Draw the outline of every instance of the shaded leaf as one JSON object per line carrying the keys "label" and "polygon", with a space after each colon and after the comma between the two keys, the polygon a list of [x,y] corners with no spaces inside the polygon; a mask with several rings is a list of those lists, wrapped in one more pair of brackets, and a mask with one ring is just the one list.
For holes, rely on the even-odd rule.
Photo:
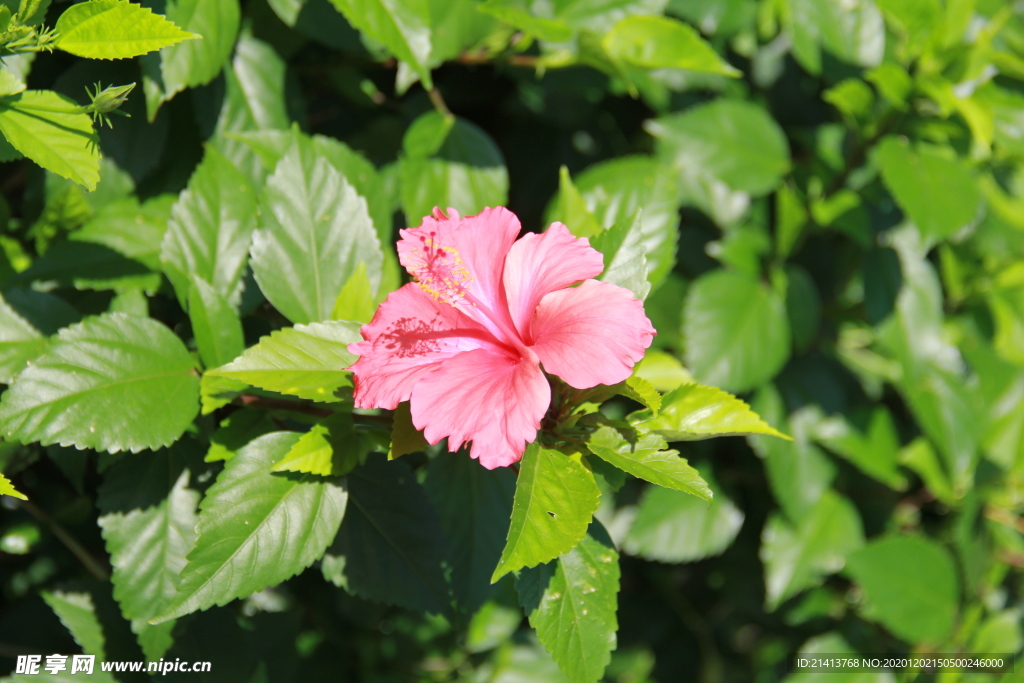
{"label": "shaded leaf", "polygon": [[188,297],[188,307],[189,317],[201,359],[206,367],[215,367],[227,363],[241,354],[245,347],[242,326],[237,314],[225,297],[213,289],[211,285],[197,275],[193,275],[192,282]]}

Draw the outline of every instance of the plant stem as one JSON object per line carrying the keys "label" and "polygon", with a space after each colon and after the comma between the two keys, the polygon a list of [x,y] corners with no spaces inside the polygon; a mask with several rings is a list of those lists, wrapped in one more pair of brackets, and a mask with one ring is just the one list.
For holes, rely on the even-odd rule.
{"label": "plant stem", "polygon": [[435,87],[427,91],[429,97],[436,110],[446,118],[452,118],[453,114],[449,109],[446,104],[438,89]]}
{"label": "plant stem", "polygon": [[47,525],[53,533],[83,565],[93,576],[103,581],[107,581],[110,577],[109,573],[100,562],[93,558],[85,548],[45,511],[29,501],[17,500],[14,502],[41,522]]}

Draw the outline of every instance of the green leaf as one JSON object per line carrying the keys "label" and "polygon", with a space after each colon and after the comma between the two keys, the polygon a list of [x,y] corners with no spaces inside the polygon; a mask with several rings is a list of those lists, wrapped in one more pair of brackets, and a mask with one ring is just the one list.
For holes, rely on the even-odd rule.
{"label": "green leaf", "polygon": [[790,0],[789,14],[793,44],[793,54],[803,67],[816,76],[822,72],[821,48],[825,49],[841,61],[864,67],[878,66],[884,56],[886,31],[881,13],[873,0],[854,0],[844,3],[837,3],[830,0]]}
{"label": "green leaf", "polygon": [[640,403],[645,406],[656,416],[660,410],[662,403],[662,396],[655,388],[652,383],[636,374],[626,380],[612,387],[618,394],[632,399]]}
{"label": "green leaf", "polygon": [[351,276],[345,284],[334,303],[331,318],[337,320],[355,321],[363,323],[369,323],[377,309],[377,303],[373,288],[367,274],[365,262],[360,262]]}
{"label": "green leaf", "polygon": [[174,23],[144,7],[124,0],[90,0],[68,8],[58,19],[54,28],[58,35],[53,46],[77,56],[98,59],[114,59],[134,57],[200,36],[179,29]]}
{"label": "green leaf", "polygon": [[344,285],[354,273],[359,263],[364,261],[374,292],[379,285],[380,269],[383,258],[380,245],[367,211],[367,203],[331,164],[305,145],[293,144],[276,166],[261,195],[261,219],[252,246],[252,269],[262,291],[276,308],[293,322],[304,323],[330,319],[335,301]]}
{"label": "green leaf", "polygon": [[234,305],[239,301],[251,238],[254,230],[257,206],[255,194],[247,179],[215,149],[207,147],[202,161],[197,167],[173,208],[162,245],[160,258],[166,275],[171,282],[182,306],[186,309],[193,276],[198,276],[211,285],[214,290]]}
{"label": "green leaf", "polygon": [[793,527],[779,515],[771,515],[762,533],[761,559],[765,567],[766,609],[772,611],[788,598],[807,588],[818,584],[825,575],[840,571],[848,555],[864,544],[861,519],[853,504],[829,489],[813,507]]}
{"label": "green leaf", "polygon": [[41,354],[49,343],[46,337],[20,315],[0,295],[0,382],[10,384],[15,376],[31,361]]}
{"label": "green leaf", "polygon": [[203,499],[196,529],[198,537],[180,577],[177,596],[155,621],[160,622],[217,605],[222,606],[235,599],[277,584],[300,572],[321,556],[334,537],[345,513],[348,492],[338,482],[311,475],[277,474],[271,470],[300,439],[299,433],[278,432],[261,436],[240,450],[227,464]]}
{"label": "green leaf", "polygon": [[356,361],[356,356],[348,351],[348,345],[361,340],[358,323],[337,321],[297,326],[276,331],[245,351],[240,357],[228,364],[207,372],[203,377],[221,378],[315,401],[332,402],[342,400],[335,394],[339,388],[352,386],[351,373],[344,370]]}
{"label": "green leaf", "polygon": [[695,384],[685,384],[663,396],[661,411],[655,415],[651,410],[635,413],[630,420],[638,428],[656,433],[669,441],[686,441],[706,439],[718,436],[729,436],[759,434],[779,437],[785,439],[789,438],[769,425],[743,401],[719,389]]}
{"label": "green leaf", "polygon": [[665,279],[675,262],[676,243],[678,239],[679,208],[677,183],[658,158],[644,156],[624,156],[597,163],[585,169],[575,180],[576,190],[583,200],[585,206],[602,227],[608,228],[628,219],[641,209],[641,230],[648,269],[648,279],[655,287]]}
{"label": "green leaf", "polygon": [[41,596],[71,634],[84,653],[102,659],[106,658],[105,647],[106,643],[101,624],[96,614],[96,608],[89,592],[43,591]]}
{"label": "green leaf", "polygon": [[869,606],[864,615],[880,622],[895,635],[910,642],[940,643],[949,635],[956,621],[960,594],[956,567],[950,553],[943,547],[928,538],[909,536],[887,536],[876,540],[847,558],[846,573],[860,585]]}
{"label": "green leaf", "polygon": [[473,215],[487,207],[507,205],[509,180],[503,156],[494,142],[481,128],[461,118],[447,119],[439,113],[432,111],[418,117],[407,131],[403,140],[404,158],[400,162],[401,196],[402,207],[409,225],[419,225],[423,216],[429,215],[434,206],[455,208],[462,215]]}
{"label": "green leaf", "polygon": [[496,18],[544,41],[558,43],[570,40],[574,34],[573,29],[560,21],[534,15],[521,8],[501,3],[495,0],[490,0],[477,6],[478,10],[486,13]]}
{"label": "green leaf", "polygon": [[24,500],[28,500],[27,496],[26,496],[15,489],[11,481],[5,477],[1,472],[0,475],[0,495],[7,495]]}
{"label": "green leaf", "polygon": [[516,479],[510,468],[485,469],[463,451],[453,454],[442,454],[429,463],[424,485],[439,514],[447,542],[445,556],[452,570],[452,588],[460,613],[473,614],[495,591],[489,579],[501,555],[503,544],[503,531],[508,525],[512,510]]}
{"label": "green leaf", "polygon": [[215,291],[211,285],[198,275],[192,275],[192,283],[188,297],[188,307],[189,317],[201,359],[206,367],[216,367],[227,363],[240,355],[245,348],[242,326],[238,315],[224,296]]}
{"label": "green leaf", "polygon": [[854,426],[838,417],[830,420],[818,429],[818,439],[823,445],[847,459],[865,473],[892,488],[902,491],[908,483],[897,467],[900,447],[899,438],[891,414],[883,405],[874,410],[865,430],[857,430]]}
{"label": "green leaf", "polygon": [[891,135],[880,142],[875,151],[875,159],[885,183],[902,209],[926,238],[944,239],[965,228],[973,225],[979,220],[982,206],[982,197],[978,184],[965,164],[951,155],[953,150],[921,146],[915,149]]}
{"label": "green leaf", "polygon": [[601,679],[615,649],[618,624],[616,617],[620,574],[615,546],[600,523],[594,520],[584,540],[554,561],[522,572],[516,582],[521,603],[540,641],[569,679],[575,683],[593,683]]}
{"label": "green leaf", "polygon": [[202,40],[191,40],[168,47],[158,53],[142,57],[143,84],[149,121],[153,121],[161,105],[186,88],[207,84],[219,74],[231,55],[239,29],[241,14],[238,0],[167,0],[165,18],[188,32],[200,35]]}
{"label": "green leaf", "polygon": [[[572,234],[578,237],[592,237],[601,233],[604,228],[590,211],[585,200],[573,183],[567,167],[563,165],[559,171],[559,191],[555,201],[548,213],[548,222],[561,222],[567,226]],[[617,219],[616,224],[622,222]]]}
{"label": "green leaf", "polygon": [[790,333],[783,300],[778,294],[752,277],[722,270],[716,270],[697,279],[688,290],[684,311],[684,331],[687,343],[686,365],[701,382],[722,387],[736,393],[752,389],[769,380],[782,368],[790,355]]}
{"label": "green leaf", "polygon": [[256,438],[272,431],[278,431],[278,428],[266,411],[259,409],[242,409],[231,414],[220,422],[219,428],[209,437],[210,445],[204,459],[205,463],[228,460],[234,457],[241,448]]}
{"label": "green leaf", "polygon": [[[657,349],[649,349],[642,360],[634,367],[634,378],[646,380],[657,392],[668,392],[676,389],[685,384],[692,384],[696,381],[686,368],[673,355]],[[664,397],[659,395],[658,408],[659,412]],[[653,409],[652,405],[647,406]]]}
{"label": "green leaf", "polygon": [[733,190],[759,195],[770,192],[790,167],[788,144],[782,130],[763,108],[745,101],[723,99],[646,122],[645,129],[657,138],[660,154],[671,162],[681,176],[694,173],[704,182],[719,182]]}
{"label": "green leaf", "polygon": [[708,478],[708,487],[714,494],[710,504],[684,492],[661,487],[647,487],[638,507],[636,516],[623,542],[625,552],[647,559],[670,563],[690,562],[721,554],[736,538],[744,522],[744,513]]}
{"label": "green leaf", "polygon": [[200,452],[195,442],[187,438],[166,449],[122,457],[106,471],[96,499],[101,514],[98,520],[113,569],[112,578],[114,594],[125,619],[147,621],[159,615],[177,593],[178,578],[196,538],[197,509],[200,496],[195,488],[197,479],[206,469],[199,457]]}
{"label": "green leaf", "polygon": [[527,447],[520,465],[510,526],[505,546],[498,564],[491,577],[492,584],[508,573],[550,561],[574,547],[584,536],[599,502],[600,492],[592,474],[578,459],[533,443]]}
{"label": "green leaf", "polygon": [[444,542],[437,514],[412,471],[401,461],[389,461],[377,455],[355,470],[347,477],[350,499],[349,510],[334,543],[324,556],[322,567],[325,578],[366,599],[437,613],[448,611],[448,590],[441,567],[441,552]]}
{"label": "green leaf", "polygon": [[134,261],[140,262],[153,271],[161,271],[160,255],[161,243],[167,228],[172,208],[177,197],[168,193],[145,201],[140,205],[134,196],[115,201],[102,207],[79,229],[68,235],[69,240],[87,242],[102,245]]}
{"label": "green leaf", "polygon": [[604,269],[598,279],[623,287],[631,291],[638,300],[644,300],[652,287],[648,279],[648,269],[645,256],[646,250],[643,241],[643,231],[640,210],[633,217],[604,230],[592,238],[591,245],[604,255]]}
{"label": "green leaf", "polygon": [[669,17],[659,16],[631,16],[619,21],[602,39],[603,45],[610,56],[632,65],[648,69],[674,68],[737,77],[742,73],[722,59],[712,47],[701,38],[697,31],[687,24]]}
{"label": "green leaf", "polygon": [[400,60],[407,63],[419,75],[427,89],[433,88],[428,62],[431,50],[430,14],[427,0],[331,0],[332,4],[342,13],[352,26],[370,38],[382,44]]}
{"label": "green leaf", "polygon": [[114,313],[92,318],[62,330],[43,354],[21,373],[0,399],[0,427],[5,435],[25,443],[37,441],[44,445],[57,443],[112,452],[164,447],[179,438],[197,413],[198,383],[190,354],[175,334],[155,320]]}
{"label": "green leaf", "polygon": [[94,131],[91,118],[81,111],[77,103],[55,92],[29,90],[14,95],[0,98],[0,132],[15,149],[44,168],[92,190],[96,187],[99,177],[99,140]]}
{"label": "green leaf", "polygon": [[272,469],[276,472],[292,472],[307,473],[325,476],[343,476],[363,462],[374,445],[366,434],[356,430],[351,415],[344,413],[340,413],[327,418],[302,436],[298,441]]}
{"label": "green leaf", "polygon": [[674,450],[660,450],[666,447],[664,438],[658,435],[644,432],[637,432],[627,427],[608,424],[604,424],[587,437],[586,447],[593,453],[616,467],[646,481],[690,494],[708,501],[713,497],[711,492],[697,470],[693,467]]}
{"label": "green leaf", "polygon": [[391,445],[388,455],[389,461],[405,455],[425,449],[429,444],[421,430],[416,429],[412,422],[410,403],[406,401],[398,405],[393,414],[393,424],[391,438]]}
{"label": "green leaf", "polygon": [[161,280],[159,273],[153,272],[144,264],[130,259],[100,244],[67,240],[51,247],[27,269],[10,280],[11,284],[35,286],[43,289],[58,286],[71,286],[77,289],[122,290],[135,288],[153,292],[159,289]]}

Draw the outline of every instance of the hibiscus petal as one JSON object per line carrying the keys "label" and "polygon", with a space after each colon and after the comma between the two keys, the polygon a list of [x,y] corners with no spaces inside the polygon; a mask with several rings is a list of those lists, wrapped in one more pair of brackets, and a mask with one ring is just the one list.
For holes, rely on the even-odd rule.
{"label": "hibiscus petal", "polygon": [[392,293],[378,309],[371,323],[360,328],[364,341],[349,345],[349,350],[361,357],[351,368],[355,377],[355,406],[362,408],[380,408],[393,409],[401,402],[409,399],[414,385],[422,376],[442,362],[464,351],[482,348],[498,348],[497,343],[486,329],[454,308],[433,299],[416,285],[409,283]]}
{"label": "hibiscus petal", "polygon": [[644,312],[642,303],[627,290],[619,286],[594,280],[585,280],[579,287],[551,292],[540,301],[531,324],[534,343],[531,348],[538,355],[546,372],[556,375],[575,388],[583,389],[602,384],[615,384],[629,377],[635,364],[643,357],[645,349],[651,344],[655,331]]}
{"label": "hibiscus petal", "polygon": [[472,441],[471,456],[488,469],[511,464],[520,459],[527,443],[534,441],[542,419],[550,403],[550,387],[535,358],[525,358],[511,354],[479,349],[460,354],[440,364],[416,384],[412,394],[411,413],[414,425],[423,431],[428,442],[435,444],[447,436],[449,450],[455,452],[465,441]]}
{"label": "hibiscus petal", "polygon": [[[436,292],[440,300],[459,300],[458,290],[464,289],[494,316],[507,316],[502,277],[505,257],[521,230],[521,225],[517,217],[504,207],[486,209],[479,214],[459,219],[457,212],[449,209],[454,218],[438,220],[445,215],[439,211],[424,218],[420,227],[400,230],[401,238],[397,245],[400,262],[424,288]],[[454,301],[462,311],[486,324],[488,323],[471,303]]]}
{"label": "hibiscus petal", "polygon": [[591,247],[587,238],[575,238],[564,224],[555,222],[543,234],[527,234],[512,246],[505,261],[503,280],[509,308],[516,327],[527,342],[530,341],[529,323],[538,304],[545,295],[600,274],[604,267],[602,254]]}

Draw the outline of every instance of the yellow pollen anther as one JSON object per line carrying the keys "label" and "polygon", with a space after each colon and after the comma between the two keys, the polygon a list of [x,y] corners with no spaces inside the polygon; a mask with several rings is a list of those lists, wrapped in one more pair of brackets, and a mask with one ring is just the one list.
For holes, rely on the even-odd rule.
{"label": "yellow pollen anther", "polygon": [[409,270],[423,290],[437,300],[453,305],[463,300],[473,279],[458,253],[455,249],[437,244],[431,237],[421,237],[422,247],[413,250],[412,255],[415,260],[410,266]]}

